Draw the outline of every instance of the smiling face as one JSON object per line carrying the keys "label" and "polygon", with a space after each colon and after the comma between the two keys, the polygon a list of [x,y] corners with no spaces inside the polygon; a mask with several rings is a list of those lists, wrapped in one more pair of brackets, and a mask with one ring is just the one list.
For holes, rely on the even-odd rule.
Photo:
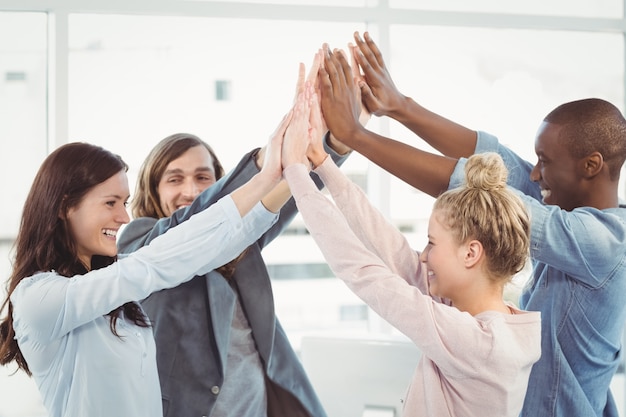
{"label": "smiling face", "polygon": [[216,176],[213,158],[207,149],[203,146],[195,146],[190,148],[178,158],[170,162],[160,180],[157,189],[161,209],[166,216],[171,216],[173,212],[180,208],[188,206],[200,193],[212,185],[216,182]]}
{"label": "smiling face", "polygon": [[584,163],[583,159],[575,158],[559,138],[560,129],[559,125],[543,122],[539,128],[535,144],[535,151],[539,160],[531,172],[531,180],[538,183],[541,188],[544,203],[557,206],[569,211],[584,205],[582,193],[584,189],[580,172]]}
{"label": "smiling face", "polygon": [[97,255],[112,257],[117,256],[116,236],[121,226],[129,222],[129,216],[126,210],[126,203],[129,197],[129,189],[127,175],[123,170],[89,190],[77,205],[68,209],[67,218],[72,236],[75,240],[77,256],[86,267],[90,269],[92,256]]}
{"label": "smiling face", "polygon": [[450,229],[441,222],[443,213],[436,209],[433,212],[429,220],[428,233],[428,243],[420,255],[420,260],[426,264],[427,269],[429,286],[431,295],[454,300],[458,298],[458,296],[468,284],[464,259],[467,253],[465,245],[457,243]]}

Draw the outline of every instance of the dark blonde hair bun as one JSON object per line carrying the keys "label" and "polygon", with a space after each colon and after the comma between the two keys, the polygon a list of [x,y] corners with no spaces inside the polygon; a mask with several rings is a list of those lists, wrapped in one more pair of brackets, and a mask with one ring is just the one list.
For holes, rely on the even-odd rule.
{"label": "dark blonde hair bun", "polygon": [[466,186],[471,189],[472,188],[488,191],[493,191],[505,189],[508,173],[508,171],[501,158],[497,153],[491,152],[476,154],[469,157],[465,167]]}

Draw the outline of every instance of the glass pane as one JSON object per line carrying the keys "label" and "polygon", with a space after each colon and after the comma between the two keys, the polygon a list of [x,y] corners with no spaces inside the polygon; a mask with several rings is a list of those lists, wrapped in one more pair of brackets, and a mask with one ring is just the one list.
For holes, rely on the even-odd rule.
{"label": "glass pane", "polygon": [[528,0],[524,1],[480,0],[467,1],[463,0],[389,0],[390,6],[394,8],[419,9],[446,11],[473,12],[502,13],[543,15],[589,17],[604,18],[622,18],[623,4],[622,0],[598,0],[594,1],[584,0]]}
{"label": "glass pane", "polygon": [[[364,24],[242,20],[198,18],[84,15],[70,15],[69,131],[71,140],[85,140],[100,144],[122,155],[130,166],[129,179],[133,190],[139,167],[149,151],[159,140],[175,132],[195,133],[212,145],[227,170],[233,168],[244,153],[265,143],[291,105],[300,61],[309,67],[314,54],[325,40],[333,47],[345,48],[355,30],[364,30]],[[282,236],[264,250],[264,256],[276,274],[274,284],[277,312],[293,342],[297,347],[300,335],[315,328],[343,330],[348,326],[358,331],[367,327],[367,316],[345,313],[364,305],[342,283],[317,267],[324,259],[307,233]],[[358,176],[367,170],[367,160],[352,156],[343,169]],[[310,297],[311,288],[334,294],[323,307]],[[293,231],[304,230],[301,219],[297,217],[292,224]],[[280,279],[287,270],[298,280]]]}
{"label": "glass pane", "polygon": [[[396,84],[403,92],[431,110],[473,129],[484,130],[494,134],[528,160],[534,163],[534,136],[543,117],[559,104],[583,98],[598,97],[611,102],[624,112],[624,52],[623,37],[617,34],[572,32],[393,26],[391,32],[391,58],[386,60]],[[410,191],[408,187],[392,178],[392,218],[406,218],[412,211],[422,216],[428,216],[430,205],[421,201],[423,197]],[[429,149],[409,131],[398,124],[391,123],[392,137]],[[418,217],[414,221],[423,226],[425,222]]]}
{"label": "glass pane", "polygon": [[245,151],[264,144],[288,109],[293,97],[299,61],[309,67],[314,54],[324,41],[338,47],[345,47],[354,30],[362,30],[364,25],[356,23],[331,23],[240,20],[196,18],[86,15],[70,15],[69,135],[71,140],[85,140],[102,144],[123,155],[131,168],[129,178],[133,179],[148,150],[159,140],[174,132],[188,132],[196,134],[210,142],[226,167],[233,167]]}
{"label": "glass pane", "polygon": [[[22,207],[36,172],[47,152],[46,128],[47,124],[47,16],[43,13],[0,12],[0,174],[3,186],[3,203],[0,210],[0,275],[2,282],[0,294],[3,301],[6,294],[4,285],[11,272],[11,250],[20,222]],[[3,398],[11,401],[0,401],[0,415],[40,417],[46,414],[33,379],[22,372],[16,372],[15,364],[0,367],[0,390]],[[0,317],[4,317],[6,310],[2,310]]]}
{"label": "glass pane", "polygon": [[17,232],[23,204],[37,169],[47,151],[47,109],[46,104],[47,84],[47,16],[43,13],[24,13],[0,12],[0,176],[3,180],[3,201],[11,203],[2,205],[0,220],[0,239],[13,239]]}

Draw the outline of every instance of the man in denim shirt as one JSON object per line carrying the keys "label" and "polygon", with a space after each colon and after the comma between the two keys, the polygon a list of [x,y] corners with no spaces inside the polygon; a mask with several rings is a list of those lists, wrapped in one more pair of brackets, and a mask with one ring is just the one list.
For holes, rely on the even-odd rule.
{"label": "man in denim shirt", "polygon": [[626,120],[615,106],[601,99],[579,100],[559,106],[545,118],[539,129],[535,144],[538,162],[533,166],[499,143],[495,137],[468,129],[429,111],[398,91],[392,81],[376,46],[366,33],[364,41],[357,33],[355,39],[359,51],[355,57],[365,77],[359,81],[363,102],[372,114],[395,118],[446,156],[432,154],[370,132],[355,122],[350,108],[357,104],[335,99],[339,95],[348,98],[349,84],[342,93],[333,82],[333,72],[350,70],[341,54],[327,53],[325,66],[332,89],[322,90],[322,104],[327,124],[334,136],[388,171],[414,186],[434,196],[447,189],[459,185],[463,176],[464,158],[476,152],[495,151],[502,156],[509,169],[509,184],[518,190],[531,214],[531,256],[534,268],[533,274],[520,299],[521,309],[542,311],[542,356],[532,369],[522,417],[553,416],[564,417],[619,416],[610,388],[610,383],[621,359],[621,337],[626,314],[626,208],[618,202],[619,173],[626,158]]}

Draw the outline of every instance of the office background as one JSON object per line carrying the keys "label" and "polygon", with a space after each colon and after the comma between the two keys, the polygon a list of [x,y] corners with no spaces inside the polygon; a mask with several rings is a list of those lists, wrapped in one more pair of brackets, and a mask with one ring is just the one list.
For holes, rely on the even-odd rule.
{"label": "office background", "polygon": [[[97,143],[123,156],[130,168],[131,191],[141,162],[155,143],[174,132],[193,132],[211,144],[228,171],[246,151],[264,144],[292,102],[299,61],[309,66],[314,53],[324,42],[345,49],[354,31],[370,31],[382,51],[398,89],[425,106],[469,127],[489,131],[533,162],[534,133],[545,114],[564,101],[600,96],[624,110],[625,48],[624,0],[539,0],[517,1],[477,0],[277,0],[271,1],[147,0],[0,0],[0,173],[3,195],[0,211],[0,278],[3,282],[10,272],[10,251],[18,226],[22,205],[38,166],[50,151],[69,140]],[[306,337],[352,337],[370,340],[403,339],[333,277],[298,217],[284,236],[277,239],[263,252],[272,273],[277,314],[299,351]],[[393,178],[358,155],[353,155],[343,169],[366,190],[374,203],[406,234],[417,250],[423,248],[432,199]],[[9,368],[0,368],[0,417],[42,416],[33,382]],[[428,149],[410,132],[391,120],[373,118],[368,127],[385,135]],[[622,372],[616,376],[614,394],[623,405]],[[507,293],[514,300],[524,280],[523,273]]]}

